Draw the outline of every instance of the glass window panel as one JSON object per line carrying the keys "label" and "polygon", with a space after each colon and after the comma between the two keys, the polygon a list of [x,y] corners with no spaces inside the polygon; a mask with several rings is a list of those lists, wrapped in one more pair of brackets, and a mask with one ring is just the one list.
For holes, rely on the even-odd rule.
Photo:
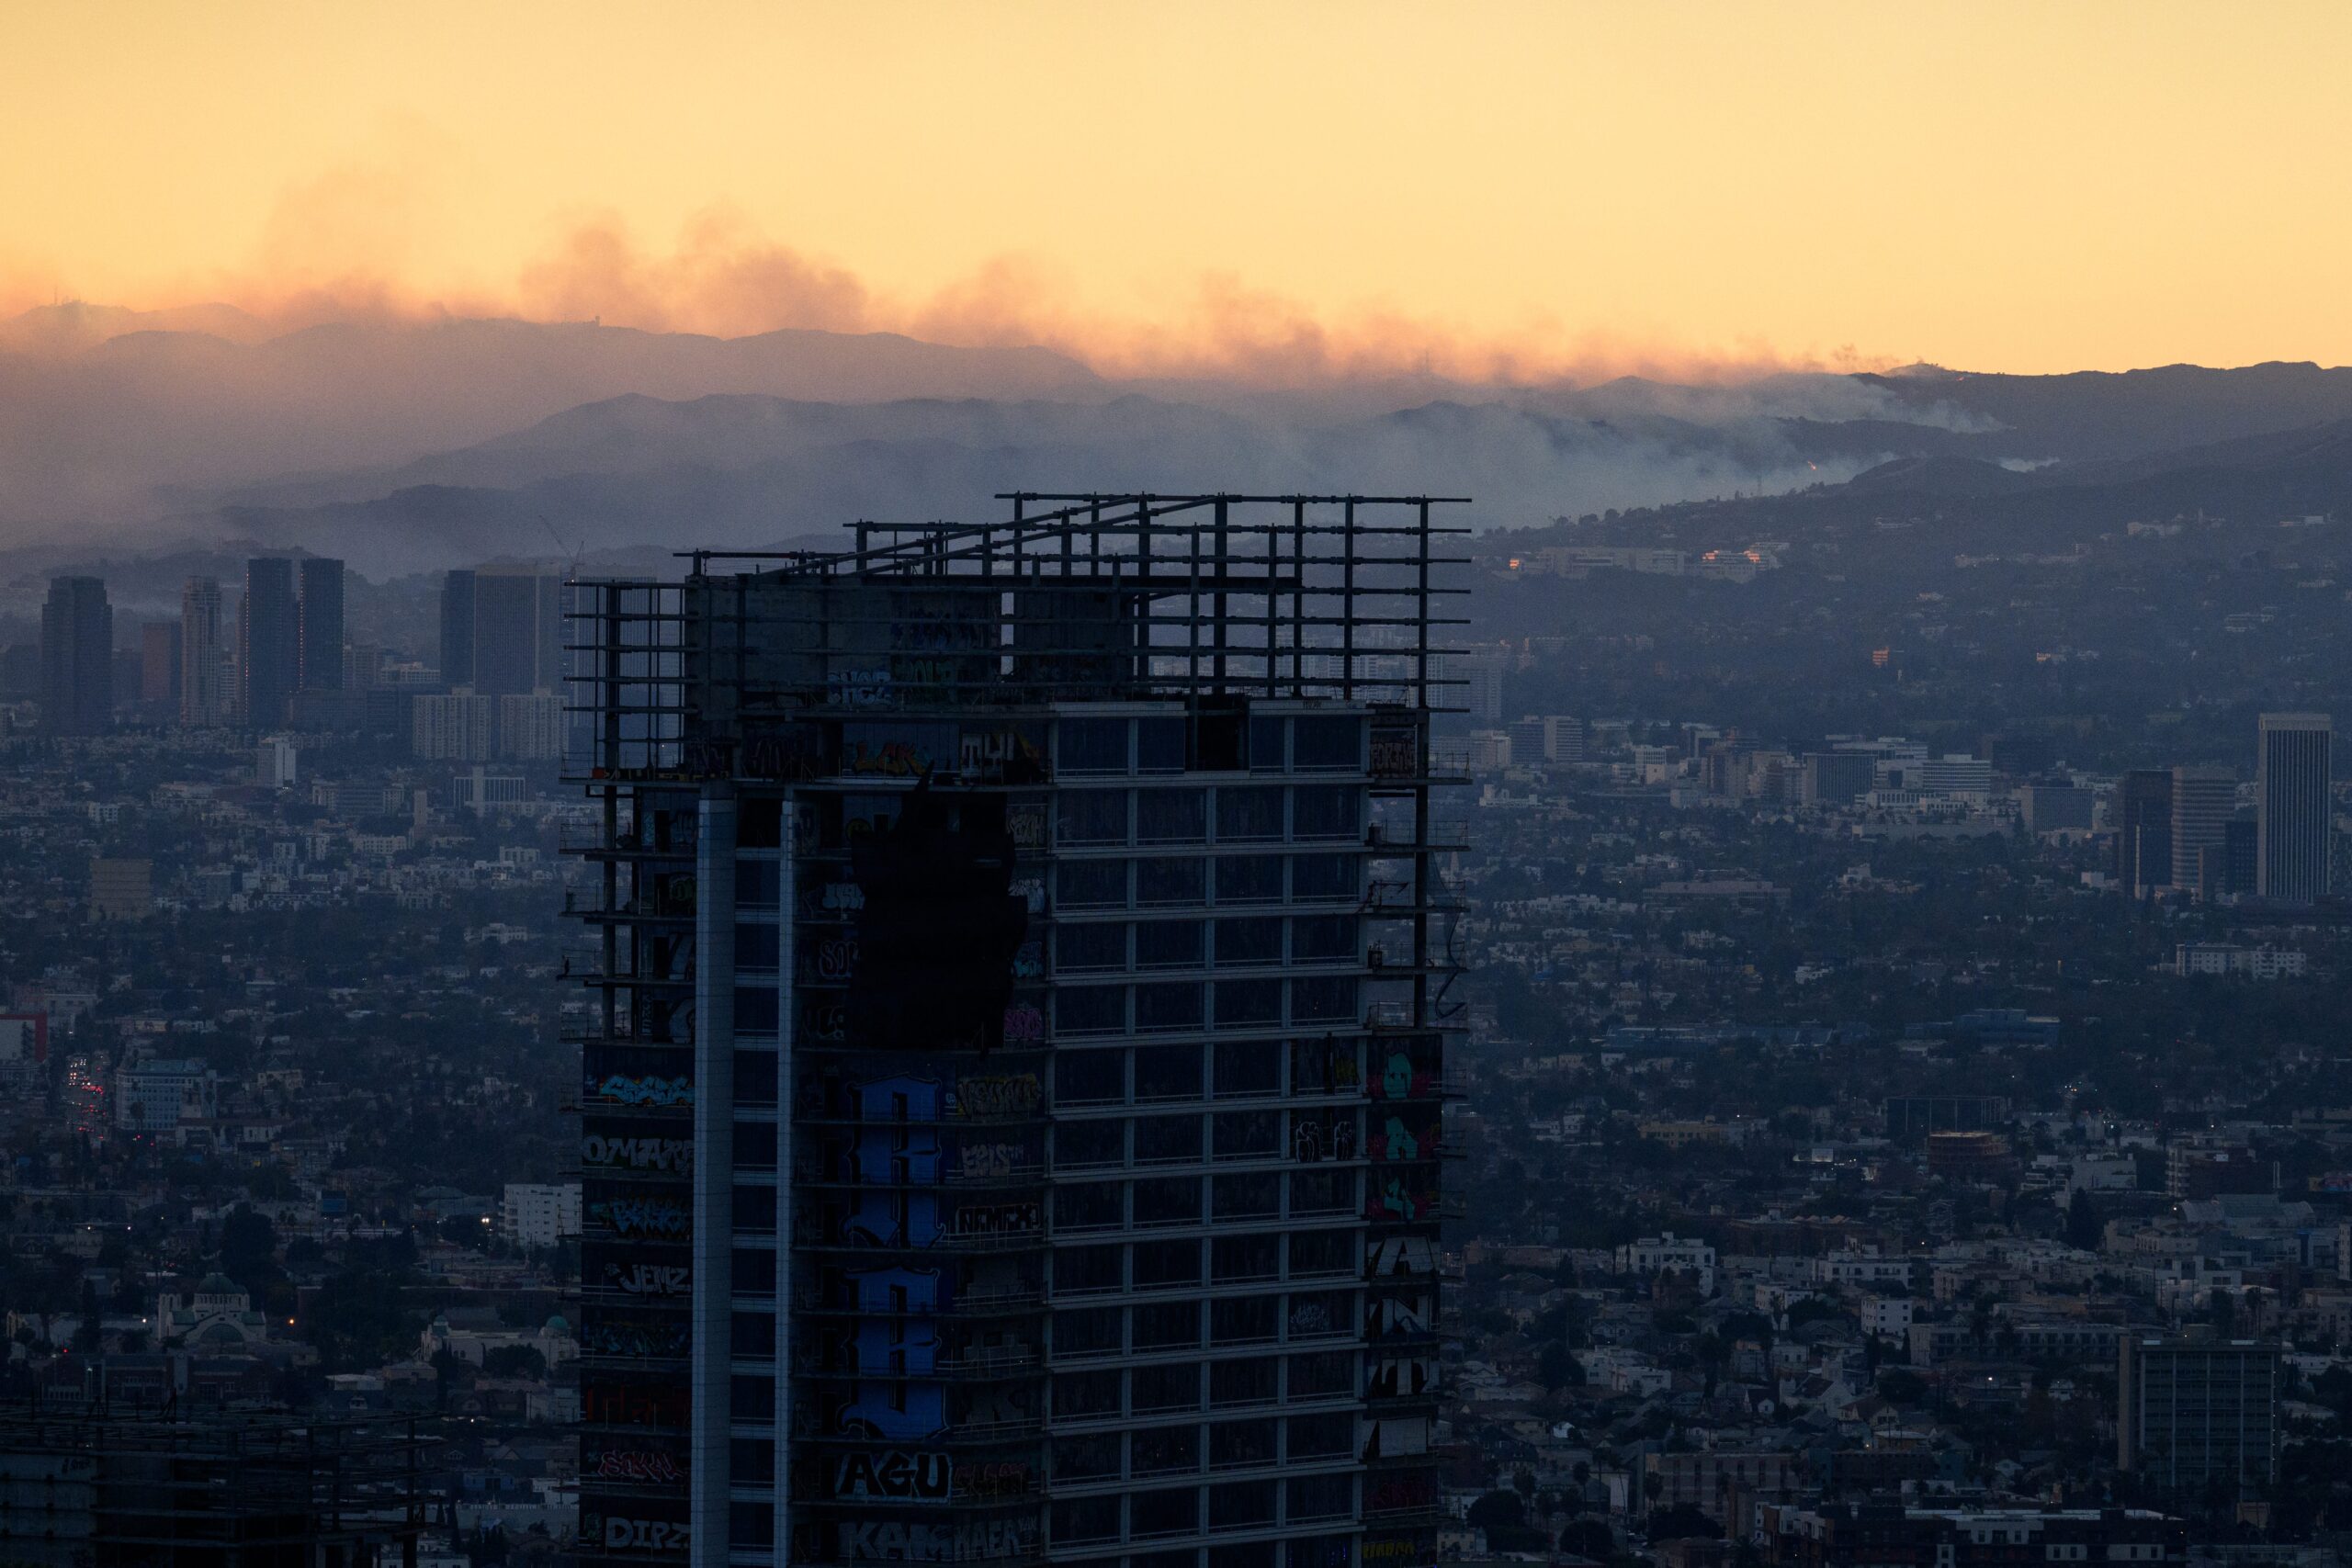
{"label": "glass window panel", "polygon": [[1213,1408],[1273,1402],[1276,1395],[1278,1358],[1263,1357],[1210,1363],[1210,1403]]}
{"label": "glass window panel", "polygon": [[1059,924],[1054,933],[1056,972],[1069,974],[1123,969],[1126,966],[1126,925],[1117,922]]}
{"label": "glass window panel", "polygon": [[1206,840],[1206,792],[1199,789],[1155,789],[1137,792],[1136,838],[1141,843],[1191,843]]}
{"label": "glass window panel", "polygon": [[[1200,1461],[1199,1427],[1193,1425],[1144,1428],[1136,1432],[1131,1438],[1131,1474],[1137,1476],[1158,1475],[1198,1471]],[[1143,1409],[1139,1389],[1137,1409]]]}
{"label": "glass window panel", "polygon": [[[1197,980],[1141,985],[1136,987],[1136,1028],[1139,1031],[1196,1031],[1203,1025],[1204,987]],[[1192,1092],[1198,1093],[1197,1079]]]}
{"label": "glass window panel", "polygon": [[1354,1354],[1349,1351],[1329,1351],[1289,1357],[1288,1393],[1292,1400],[1351,1395],[1355,1393]]}
{"label": "glass window panel", "polygon": [[1281,856],[1249,855],[1221,857],[1216,863],[1216,899],[1219,905],[1238,905],[1280,903],[1283,897],[1283,861]]}
{"label": "glass window panel", "polygon": [[1221,843],[1281,840],[1284,831],[1284,791],[1282,785],[1230,785],[1218,788],[1216,798],[1217,840]]}
{"label": "glass window panel", "polygon": [[1125,1010],[1125,986],[1094,986],[1062,988],[1053,994],[1057,1032],[1064,1036],[1124,1032],[1126,1026]]}
{"label": "glass window panel", "polygon": [[1064,1185],[1054,1190],[1052,1198],[1056,1232],[1061,1234],[1119,1229],[1124,1225],[1125,1196],[1122,1183],[1113,1181]]}
{"label": "glass window panel", "polygon": [[1212,1424],[1209,1429],[1209,1453],[1211,1468],[1237,1468],[1274,1463],[1277,1424],[1271,1416],[1252,1419]]}
{"label": "glass window panel", "polygon": [[1188,1487],[1172,1491],[1141,1492],[1130,1494],[1129,1530],[1131,1537],[1138,1538],[1193,1533],[1198,1529],[1198,1494],[1193,1488]]}
{"label": "glass window panel", "polygon": [[1358,1268],[1355,1234],[1350,1230],[1296,1231],[1288,1236],[1288,1277],[1294,1280],[1354,1274]]}
{"label": "glass window panel", "polygon": [[1215,1096],[1219,1099],[1257,1097],[1279,1093],[1280,1051],[1258,1042],[1219,1042],[1215,1048]]}
{"label": "glass window panel", "polygon": [[772,1106],[777,1101],[777,1052],[736,1050],[733,1054],[733,1088],[735,1102],[748,1106]]}
{"label": "glass window panel", "polygon": [[1127,791],[1113,789],[1064,790],[1057,799],[1057,833],[1058,843],[1069,846],[1122,844],[1127,841],[1128,825]]}
{"label": "glass window panel", "polygon": [[1293,858],[1293,896],[1294,899],[1326,901],[1336,898],[1359,899],[1362,896],[1359,856],[1336,854],[1298,855]]}
{"label": "glass window panel", "polygon": [[1198,1044],[1138,1046],[1135,1053],[1136,1098],[1138,1101],[1200,1099],[1203,1091],[1203,1051]]}
{"label": "glass window panel", "polygon": [[1136,861],[1136,897],[1138,907],[1159,907],[1201,904],[1205,898],[1205,863],[1200,858],[1156,857]]}
{"label": "glass window panel", "polygon": [[734,993],[735,1028],[738,1033],[773,1034],[778,1031],[780,1015],[779,993],[772,983],[766,986],[737,987]]}
{"label": "glass window panel", "polygon": [[1135,1155],[1137,1165],[1196,1162],[1203,1154],[1202,1120],[1198,1115],[1142,1117],[1135,1122]]}
{"label": "glass window panel", "polygon": [[1209,1520],[1211,1529],[1251,1527],[1271,1523],[1274,1514],[1277,1483],[1272,1479],[1219,1483],[1209,1488]]}
{"label": "glass window panel", "polygon": [[1351,1168],[1317,1171],[1293,1171],[1289,1177],[1291,1191],[1290,1213],[1295,1217],[1351,1213],[1354,1211],[1355,1173]]}
{"label": "glass window panel", "polygon": [[735,902],[740,908],[773,908],[778,907],[781,884],[781,865],[775,861],[743,860],[737,863],[735,881]]}
{"label": "glass window panel", "polygon": [[1295,978],[1291,983],[1291,1016],[1294,1022],[1353,1021],[1356,1017],[1357,979],[1350,976],[1316,976]]}
{"label": "glass window panel", "polygon": [[1212,1268],[1214,1280],[1219,1283],[1244,1282],[1277,1278],[1280,1238],[1271,1234],[1212,1237]]}
{"label": "glass window panel", "polygon": [[1201,1220],[1201,1184],[1198,1177],[1166,1177],[1138,1180],[1134,1184],[1133,1218],[1138,1227],[1199,1224]]}
{"label": "glass window panel", "polygon": [[1355,1416],[1348,1412],[1333,1412],[1289,1417],[1288,1424],[1286,1458],[1295,1460],[1349,1457],[1353,1454]]}
{"label": "glass window panel", "polygon": [[1216,1023],[1219,1029],[1280,1023],[1282,1004],[1282,981],[1272,978],[1244,980],[1222,979],[1215,987]]}
{"label": "glass window panel", "polygon": [[[1071,1483],[1118,1478],[1122,1461],[1120,1436],[1115,1433],[1102,1433],[1055,1438],[1051,1451],[1052,1478]],[[1057,1540],[1061,1539],[1057,1524]],[[1115,1513],[1112,1526],[1115,1531]]]}
{"label": "glass window panel", "polygon": [[1212,1346],[1272,1342],[1278,1336],[1280,1317],[1278,1298],[1270,1295],[1221,1299],[1210,1303],[1210,1334]]}
{"label": "glass window panel", "polygon": [[1082,1050],[1054,1053],[1053,1065],[1056,1104],[1064,1105],[1122,1103],[1125,1098],[1125,1053],[1116,1050]]}
{"label": "glass window panel", "polygon": [[1363,720],[1351,716],[1300,716],[1294,720],[1293,744],[1293,771],[1360,771],[1363,765]]}
{"label": "glass window panel", "polygon": [[1125,908],[1127,901],[1127,862],[1116,859],[1098,861],[1063,861],[1055,867],[1057,907],[1074,910]]}
{"label": "glass window panel", "polygon": [[1200,1367],[1196,1361],[1171,1365],[1136,1367],[1132,1373],[1131,1413],[1138,1416],[1148,1413],[1197,1408],[1200,1401]]}
{"label": "glass window panel", "polygon": [[1280,773],[1284,767],[1284,736],[1286,721],[1283,716],[1252,715],[1249,724],[1249,762],[1252,771]]}
{"label": "glass window panel", "polygon": [[775,1168],[777,1163],[777,1138],[775,1123],[736,1122],[733,1128],[733,1163],[740,1168]]}
{"label": "glass window panel", "polygon": [[1064,718],[1058,723],[1057,759],[1059,771],[1064,774],[1126,773],[1128,764],[1128,721],[1123,718]]}
{"label": "glass window panel", "polygon": [[1134,1309],[1134,1348],[1136,1352],[1196,1348],[1200,1341],[1200,1303],[1193,1302],[1141,1304]]}
{"label": "glass window panel", "polygon": [[1136,928],[1136,964],[1138,968],[1170,967],[1196,968],[1204,965],[1204,921],[1195,920],[1160,920],[1138,922]]}
{"label": "glass window panel", "polygon": [[1291,1522],[1352,1517],[1354,1504],[1354,1476],[1345,1473],[1288,1478],[1287,1519]]}
{"label": "glass window panel", "polygon": [[1214,1116],[1214,1156],[1220,1160],[1271,1157],[1282,1151],[1282,1129],[1280,1113],[1270,1111],[1220,1111]]}
{"label": "glass window panel", "polygon": [[746,922],[738,924],[735,931],[736,964],[739,970],[758,973],[778,971],[780,964],[780,926],[767,922]]}
{"label": "glass window panel", "polygon": [[1053,1252],[1054,1291],[1058,1295],[1118,1290],[1123,1286],[1122,1247],[1116,1245],[1058,1248]]}
{"label": "glass window panel", "polygon": [[1133,1249],[1132,1262],[1134,1283],[1137,1289],[1153,1289],[1198,1284],[1200,1280],[1200,1243],[1195,1239],[1137,1243]]}
{"label": "glass window panel", "polygon": [[1122,1373],[1115,1369],[1063,1374],[1054,1377],[1052,1389],[1053,1415],[1058,1419],[1076,1419],[1115,1416],[1121,1413]]}
{"label": "glass window panel", "polygon": [[1123,1353],[1123,1315],[1121,1308],[1110,1307],[1057,1313],[1052,1321],[1052,1340],[1054,1354],[1060,1359]]}
{"label": "glass window panel", "polygon": [[1245,917],[1221,919],[1214,921],[1216,941],[1215,962],[1217,967],[1235,967],[1280,964],[1283,957],[1283,935],[1281,917]]}
{"label": "glass window panel", "polygon": [[1277,1218],[1280,1214],[1280,1178],[1277,1172],[1264,1171],[1216,1176],[1212,1182],[1212,1213],[1215,1220],[1227,1221]]}
{"label": "glass window panel", "polygon": [[1316,840],[1352,840],[1362,835],[1361,813],[1363,795],[1358,786],[1337,784],[1298,785],[1292,794],[1293,839],[1297,841]]}
{"label": "glass window panel", "polygon": [[1120,1529],[1120,1497],[1116,1493],[1104,1495],[1059,1500],[1053,1504],[1050,1523],[1052,1540],[1057,1545],[1117,1540]]}
{"label": "glass window panel", "polygon": [[777,1195],[775,1187],[737,1186],[732,1189],[732,1229],[736,1234],[757,1235],[772,1235],[776,1228]]}
{"label": "glass window panel", "polygon": [[1138,771],[1145,773],[1167,773],[1182,772],[1186,765],[1185,719],[1179,716],[1143,717],[1136,722],[1138,761]]}
{"label": "glass window panel", "polygon": [[[1117,1120],[1059,1121],[1053,1127],[1054,1158],[1056,1169],[1073,1170],[1125,1164],[1125,1124]],[[1109,1056],[1115,1061],[1116,1053],[1104,1053]]]}
{"label": "glass window panel", "polygon": [[1292,922],[1292,956],[1298,960],[1354,959],[1358,953],[1359,919],[1351,915],[1300,916]]}

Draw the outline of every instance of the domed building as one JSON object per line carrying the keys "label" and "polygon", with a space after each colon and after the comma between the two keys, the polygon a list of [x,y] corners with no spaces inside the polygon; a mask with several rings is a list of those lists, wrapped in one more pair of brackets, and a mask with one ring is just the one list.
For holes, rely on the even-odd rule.
{"label": "domed building", "polygon": [[266,1316],[253,1308],[249,1292],[223,1273],[214,1271],[205,1276],[190,1292],[164,1292],[158,1297],[157,1322],[162,1346],[217,1354],[258,1349],[270,1339]]}

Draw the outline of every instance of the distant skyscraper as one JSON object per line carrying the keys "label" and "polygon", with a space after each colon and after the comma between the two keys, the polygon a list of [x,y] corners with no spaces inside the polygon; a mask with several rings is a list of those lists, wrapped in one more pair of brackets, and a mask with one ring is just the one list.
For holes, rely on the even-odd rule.
{"label": "distant skyscraper", "polygon": [[484,569],[473,573],[474,622],[472,682],[477,692],[488,695],[526,694],[536,691],[560,691],[560,578],[526,569]]}
{"label": "distant skyscraper", "polygon": [[2113,818],[2116,833],[2116,882],[2127,895],[2135,897],[2172,884],[2171,846],[2172,774],[2165,771],[2143,770],[2128,773],[2117,785]]}
{"label": "distant skyscraper", "polygon": [[474,678],[473,654],[474,641],[475,575],[471,570],[453,570],[445,574],[440,604],[440,674],[443,684],[451,690],[472,685]]}
{"label": "distant skyscraper", "polygon": [[213,728],[225,722],[228,689],[224,677],[224,647],[221,635],[222,596],[218,580],[191,576],[184,585],[180,630],[180,667],[179,710],[181,724],[193,728]]}
{"label": "distant skyscraper", "polygon": [[299,687],[311,690],[339,689],[344,685],[344,563],[338,559],[311,557],[300,562],[299,620],[300,633]]}
{"label": "distant skyscraper", "polygon": [[167,621],[144,623],[141,627],[140,699],[152,717],[168,718],[177,708],[182,682],[180,627]]}
{"label": "distant skyscraper", "polygon": [[113,686],[112,656],[112,615],[104,581],[96,577],[69,576],[52,580],[42,616],[40,704],[42,728],[53,735],[90,735],[103,732],[111,726]]}
{"label": "distant skyscraper", "polygon": [[239,656],[243,723],[250,728],[273,728],[287,722],[287,705],[299,684],[301,660],[299,604],[296,592],[295,563],[288,558],[254,558],[247,562],[244,597],[241,610]]}
{"label": "distant skyscraper", "polygon": [[1471,723],[1476,727],[1490,728],[1500,723],[1503,710],[1503,664],[1498,657],[1487,655],[1472,657],[1466,668],[1464,693]]}
{"label": "distant skyscraper", "polygon": [[2194,1495],[2218,1484],[2232,1500],[2251,1495],[2271,1481],[2279,1444],[2280,1348],[2265,1342],[2126,1336],[2120,1343],[2119,1386],[2119,1468],[2170,1494]]}
{"label": "distant skyscraper", "polygon": [[2173,770],[2171,790],[2171,862],[2173,885],[2199,901],[2209,901],[2224,891],[2227,825],[2234,807],[2236,781],[2228,770],[2202,767],[2177,767]]}
{"label": "distant skyscraper", "polygon": [[2312,903],[2328,892],[2332,790],[2331,765],[2332,723],[2327,714],[2262,714],[2258,719],[2257,801],[2257,893],[2264,898],[2293,903]]}

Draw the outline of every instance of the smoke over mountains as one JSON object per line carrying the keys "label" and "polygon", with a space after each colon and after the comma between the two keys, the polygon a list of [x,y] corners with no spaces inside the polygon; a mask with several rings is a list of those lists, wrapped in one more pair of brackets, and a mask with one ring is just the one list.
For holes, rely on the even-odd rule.
{"label": "smoke over mountains", "polygon": [[334,321],[286,333],[226,305],[147,314],[77,305],[40,309],[0,323],[0,570],[17,601],[44,570],[95,557],[257,547],[337,554],[376,579],[514,555],[771,545],[857,519],[968,515],[1001,489],[1385,489],[1472,494],[1481,525],[1521,525],[1608,509],[1842,482],[1893,459],[1962,459],[2012,468],[2120,458],[2352,417],[2352,374],[2301,365],[2048,378],[1786,372],[1695,387],[1627,378],[1588,386],[1468,384],[1429,374],[1338,375],[1283,384],[1235,376],[1115,379],[1046,348],[950,346],[896,334],[792,330],[733,338],[512,319]]}

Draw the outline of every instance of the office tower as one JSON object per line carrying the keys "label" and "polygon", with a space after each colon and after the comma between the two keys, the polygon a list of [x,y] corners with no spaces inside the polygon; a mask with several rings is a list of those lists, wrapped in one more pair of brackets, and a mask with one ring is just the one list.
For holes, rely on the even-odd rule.
{"label": "office tower", "polygon": [[564,585],[560,577],[528,567],[485,567],[473,571],[451,571],[445,580],[442,600],[441,649],[443,683],[453,691],[467,686],[484,695],[499,696],[543,692],[560,694],[563,682],[563,626]]}
{"label": "office tower", "polygon": [[473,685],[474,572],[454,570],[445,574],[440,602],[440,671],[442,685],[452,691]]}
{"label": "office tower", "polygon": [[1804,761],[1803,798],[1805,804],[1830,807],[1846,807],[1875,786],[1875,758],[1866,751],[1839,751],[1806,753]]}
{"label": "office tower", "polygon": [[2251,896],[2256,892],[2258,881],[2258,822],[2253,815],[2241,811],[2233,815],[2226,826],[2223,856],[2224,884],[2221,891],[2232,897]]}
{"label": "office tower", "polygon": [[2204,767],[2176,767],[2172,773],[2170,821],[2171,836],[2170,859],[2173,886],[2202,903],[2221,896],[2225,879],[2227,825],[2235,807],[2235,776],[2227,770]]}
{"label": "office tower", "polygon": [[2128,1335],[2121,1340],[2119,1385],[2119,1467],[2176,1495],[2199,1496],[2217,1483],[2234,1501],[2253,1495],[2273,1476],[2279,1436],[2280,1351],[2277,1345],[2249,1341]]}
{"label": "office tower", "polygon": [[1500,724],[1503,708],[1503,691],[1504,664],[1500,656],[1488,652],[1472,657],[1466,663],[1464,692],[1470,721],[1474,728],[1491,728]]}
{"label": "office tower", "polygon": [[192,576],[184,584],[179,641],[181,679],[179,710],[181,724],[193,728],[210,728],[226,722],[227,691],[221,628],[221,591],[218,580]]}
{"label": "office tower", "polygon": [[112,614],[104,581],[93,576],[62,576],[52,580],[42,611],[40,657],[40,713],[42,728],[49,734],[69,736],[101,734],[111,728],[113,694]]}
{"label": "office tower", "polygon": [[344,563],[338,559],[309,557],[300,564],[299,648],[298,687],[313,691],[339,689],[344,685],[345,593]]}
{"label": "office tower", "polygon": [[286,723],[288,704],[299,685],[300,660],[300,615],[293,560],[287,558],[254,558],[247,561],[244,595],[239,615],[240,723],[253,728],[272,728]]}
{"label": "office tower", "polygon": [[149,622],[141,626],[140,698],[150,717],[166,718],[176,713],[182,683],[180,628],[175,622]]}
{"label": "office tower", "polygon": [[2112,818],[2116,832],[2116,884],[2128,897],[2139,897],[2173,884],[2171,857],[2172,773],[2164,771],[2140,770],[2126,773],[2116,786]]}
{"label": "office tower", "polygon": [[2324,714],[2263,714],[2258,718],[2256,891],[2263,898],[2295,904],[2313,903],[2328,892],[2332,817],[2331,718]]}
{"label": "office tower", "polygon": [[[582,1556],[606,1562],[691,1538],[696,1561],[1011,1560],[1276,1568],[1434,1561],[1435,1247],[1444,1032],[1458,1015],[1430,825],[1429,502],[1021,496],[1016,524],[861,532],[858,551],[716,576],[700,558],[684,583],[582,582],[575,626],[597,744],[580,764],[606,828],[594,864],[597,1021],[582,1042]],[[1402,618],[1408,637],[1368,676],[1356,633],[1372,617]]]}

